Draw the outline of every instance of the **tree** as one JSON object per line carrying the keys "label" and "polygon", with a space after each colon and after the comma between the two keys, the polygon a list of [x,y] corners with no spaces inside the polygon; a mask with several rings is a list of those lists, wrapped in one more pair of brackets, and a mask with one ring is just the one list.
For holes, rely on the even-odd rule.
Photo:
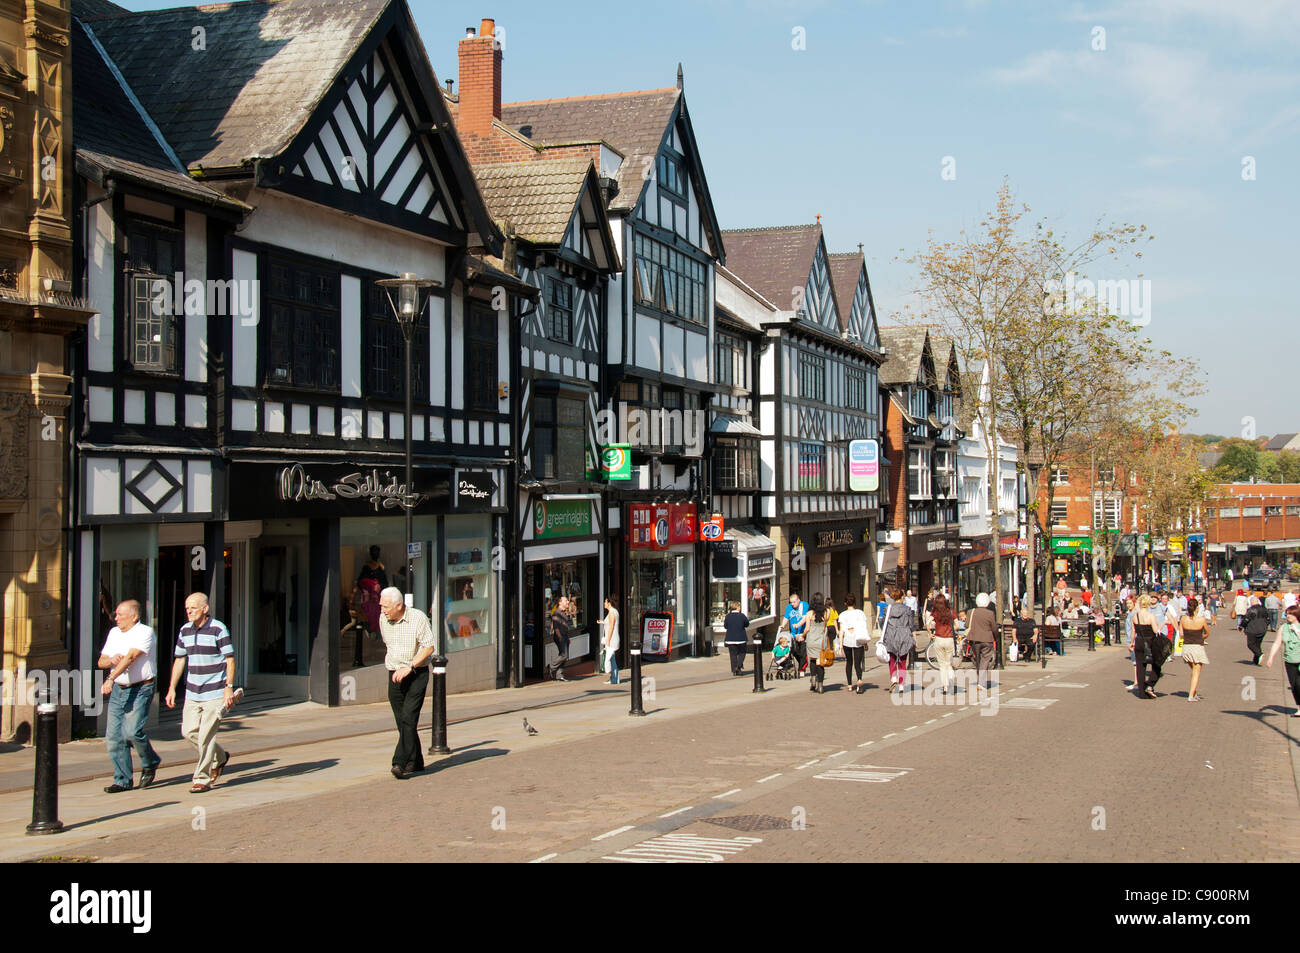
{"label": "tree", "polygon": [[1153,547],[1158,539],[1164,540],[1165,545],[1161,561],[1167,566],[1174,556],[1169,545],[1170,537],[1176,534],[1184,535],[1196,525],[1196,515],[1214,492],[1212,478],[1201,469],[1194,450],[1185,443],[1176,432],[1165,433],[1153,428],[1148,434],[1137,460],[1146,497],[1146,521],[1151,533]]}
{"label": "tree", "polygon": [[1211,472],[1218,482],[1250,482],[1259,475],[1261,454],[1257,443],[1239,438],[1230,438],[1219,443],[1222,456]]}

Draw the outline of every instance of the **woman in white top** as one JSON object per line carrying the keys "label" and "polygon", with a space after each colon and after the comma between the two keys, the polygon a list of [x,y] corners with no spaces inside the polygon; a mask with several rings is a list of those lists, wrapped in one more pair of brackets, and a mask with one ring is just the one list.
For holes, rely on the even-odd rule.
{"label": "woman in white top", "polygon": [[862,679],[865,653],[870,643],[866,616],[856,605],[855,597],[851,593],[845,597],[845,610],[838,615],[837,628],[840,634],[845,660],[846,681],[853,693],[861,693],[863,689]]}
{"label": "woman in white top", "polygon": [[619,613],[614,604],[611,596],[604,599],[605,615],[601,621],[602,631],[601,643],[606,655],[606,667],[610,675],[609,684],[619,684],[619,668],[617,658],[617,651],[620,645],[619,636]]}

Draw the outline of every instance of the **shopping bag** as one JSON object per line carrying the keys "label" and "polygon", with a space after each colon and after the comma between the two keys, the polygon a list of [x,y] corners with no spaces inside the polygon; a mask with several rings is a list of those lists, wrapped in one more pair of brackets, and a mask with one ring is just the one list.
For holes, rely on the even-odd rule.
{"label": "shopping bag", "polygon": [[1018,660],[1019,649],[1018,644],[1014,643],[1010,645],[1008,652],[1010,661],[1014,662]]}
{"label": "shopping bag", "polygon": [[887,663],[889,660],[889,655],[883,643],[883,639],[877,642],[876,649],[876,656],[878,660],[883,663]]}

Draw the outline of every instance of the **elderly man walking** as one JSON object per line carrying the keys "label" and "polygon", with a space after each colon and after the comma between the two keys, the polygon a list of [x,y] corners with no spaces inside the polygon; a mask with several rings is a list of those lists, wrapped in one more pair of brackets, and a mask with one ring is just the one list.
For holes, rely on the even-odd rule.
{"label": "elderly man walking", "polygon": [[995,612],[990,606],[990,596],[982,592],[976,596],[976,607],[969,615],[967,638],[971,645],[979,688],[987,693],[989,689],[989,674],[992,664],[997,633]]}
{"label": "elderly man walking", "polygon": [[160,758],[151,745],[146,728],[150,706],[156,691],[155,633],[152,628],[140,622],[140,602],[127,599],[116,607],[115,618],[117,624],[109,633],[98,661],[98,668],[109,670],[101,692],[109,698],[106,743],[114,771],[114,782],[103,790],[107,793],[118,793],[132,789],[133,780],[132,747],[139,756],[142,768],[139,786],[146,789],[153,783]]}
{"label": "elderly man walking", "polygon": [[418,722],[429,680],[428,660],[435,650],[435,642],[429,618],[419,610],[405,604],[402,592],[389,586],[380,593],[380,633],[386,646],[385,667],[391,673],[388,688],[388,696],[399,734],[398,742],[393,754],[391,772],[399,780],[423,771],[425,766],[417,731]]}
{"label": "elderly man walking", "polygon": [[236,664],[231,637],[225,625],[210,616],[209,600],[204,593],[196,592],[185,598],[185,609],[189,622],[180,628],[166,703],[169,709],[175,707],[176,688],[182,674],[187,674],[181,733],[197,748],[198,756],[190,793],[201,793],[209,791],[227,765],[231,755],[216,742],[217,729],[224,714],[237,700],[233,686]]}

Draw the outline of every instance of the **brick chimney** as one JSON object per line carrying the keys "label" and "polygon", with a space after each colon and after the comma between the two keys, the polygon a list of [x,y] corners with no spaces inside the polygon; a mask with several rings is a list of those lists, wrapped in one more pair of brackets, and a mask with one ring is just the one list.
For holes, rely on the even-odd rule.
{"label": "brick chimney", "polygon": [[494,20],[485,18],[481,22],[479,33],[476,37],[473,28],[467,28],[466,35],[459,43],[459,124],[462,132],[486,138],[492,134],[492,121],[501,117],[501,86],[502,52],[496,41]]}

